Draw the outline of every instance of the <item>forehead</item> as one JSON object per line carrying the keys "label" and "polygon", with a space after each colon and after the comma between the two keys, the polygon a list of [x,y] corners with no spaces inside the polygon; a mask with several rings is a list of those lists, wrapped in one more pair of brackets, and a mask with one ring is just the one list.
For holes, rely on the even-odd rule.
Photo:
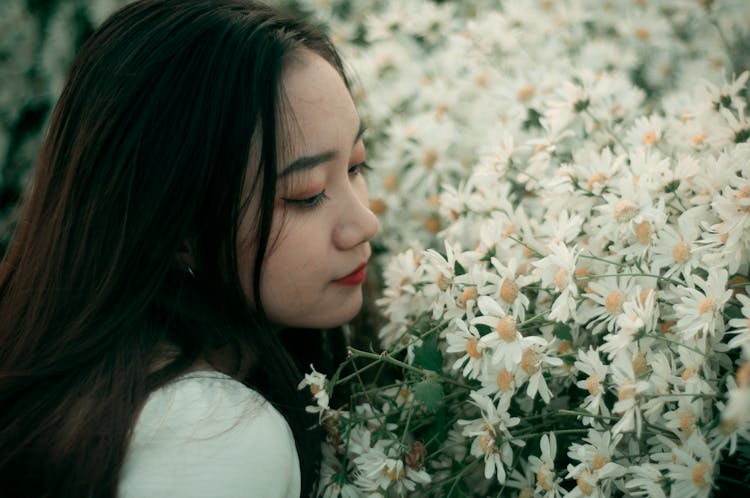
{"label": "forehead", "polygon": [[284,139],[285,145],[280,152],[284,158],[288,159],[304,154],[315,154],[328,149],[340,150],[345,143],[349,141],[349,147],[359,128],[359,118],[350,94],[341,76],[331,64],[318,55],[308,50],[300,50],[287,64],[282,75],[281,124],[283,129],[281,135]]}

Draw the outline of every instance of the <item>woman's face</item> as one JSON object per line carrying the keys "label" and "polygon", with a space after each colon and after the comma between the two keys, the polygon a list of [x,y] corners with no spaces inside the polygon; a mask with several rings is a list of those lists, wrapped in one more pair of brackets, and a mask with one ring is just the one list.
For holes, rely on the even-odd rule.
{"label": "woman's face", "polygon": [[[284,117],[281,134],[280,167],[269,246],[264,260],[260,284],[262,304],[271,322],[290,327],[323,328],[336,326],[351,320],[361,308],[364,267],[371,254],[369,241],[378,230],[378,220],[369,209],[364,173],[365,149],[362,139],[363,128],[350,95],[340,75],[327,61],[310,51],[303,50],[287,64],[283,73],[282,106]],[[241,284],[250,304],[254,302],[252,277],[257,231],[253,225],[259,195],[254,195],[250,206],[240,223],[238,239],[238,262]],[[253,179],[254,168],[246,176]]]}

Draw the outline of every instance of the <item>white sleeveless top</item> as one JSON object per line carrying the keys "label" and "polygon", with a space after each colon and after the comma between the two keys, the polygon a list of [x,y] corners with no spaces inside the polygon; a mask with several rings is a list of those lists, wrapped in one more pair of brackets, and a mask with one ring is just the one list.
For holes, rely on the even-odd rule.
{"label": "white sleeveless top", "polygon": [[197,371],[182,376],[151,394],[137,420],[126,456],[119,484],[118,498],[160,497],[201,498],[279,498],[300,497],[300,474],[298,458],[291,430],[282,415],[258,393],[226,375],[215,371]]}

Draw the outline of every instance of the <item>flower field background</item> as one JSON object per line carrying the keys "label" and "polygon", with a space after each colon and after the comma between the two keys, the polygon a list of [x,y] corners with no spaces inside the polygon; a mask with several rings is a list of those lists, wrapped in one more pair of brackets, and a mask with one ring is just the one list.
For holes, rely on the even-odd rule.
{"label": "flower field background", "polygon": [[[741,2],[582,1],[372,2],[309,4],[329,27],[356,77],[355,91],[370,130],[368,154],[375,169],[369,181],[372,207],[384,223],[379,242],[384,282],[375,302],[384,319],[377,325],[378,346],[350,350],[350,358],[330,378],[313,370],[300,385],[315,394],[312,406],[329,434],[319,492],[324,496],[645,496],[702,497],[750,490],[750,307],[748,269],[750,261],[750,125],[747,114],[749,4]],[[348,404],[330,406],[343,391]]]}
{"label": "flower field background", "polygon": [[[361,334],[373,336],[372,348],[354,347],[338,371],[328,376],[312,370],[299,386],[312,392],[311,406],[327,433],[319,492],[320,496],[645,496],[704,497],[748,490],[750,461],[750,123],[747,112],[750,60],[750,3],[743,0],[644,0],[490,1],[303,0],[292,6],[312,14],[331,34],[353,76],[353,90],[366,124],[371,207],[381,218],[376,264],[368,308],[380,314]],[[12,1],[0,5],[0,224],[0,242],[7,243],[12,223],[11,213],[37,149],[44,124],[75,51],[88,32],[123,1]]]}

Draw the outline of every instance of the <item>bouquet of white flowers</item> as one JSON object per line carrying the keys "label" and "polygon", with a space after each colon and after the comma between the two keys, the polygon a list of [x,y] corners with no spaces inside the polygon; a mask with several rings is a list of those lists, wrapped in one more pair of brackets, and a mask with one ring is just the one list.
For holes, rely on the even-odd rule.
{"label": "bouquet of white flowers", "polygon": [[[376,133],[372,162],[385,173],[373,182],[374,207],[384,218],[384,289],[377,302],[386,320],[379,331],[380,351],[355,350],[330,379],[314,370],[299,384],[314,394],[313,406],[328,434],[319,492],[323,496],[405,495],[432,496],[504,496],[512,490],[522,496],[707,496],[717,489],[750,487],[744,472],[732,473],[732,467],[750,469],[750,121],[747,114],[748,72],[726,76],[740,63],[728,48],[739,39],[727,34],[750,16],[748,5],[705,2],[562,2],[505,3],[501,10],[479,1],[467,6],[371,2],[372,16],[354,15],[357,27],[341,30],[356,42],[349,55],[367,87],[379,86],[363,97]],[[330,406],[330,394],[347,388],[347,406]]]}

